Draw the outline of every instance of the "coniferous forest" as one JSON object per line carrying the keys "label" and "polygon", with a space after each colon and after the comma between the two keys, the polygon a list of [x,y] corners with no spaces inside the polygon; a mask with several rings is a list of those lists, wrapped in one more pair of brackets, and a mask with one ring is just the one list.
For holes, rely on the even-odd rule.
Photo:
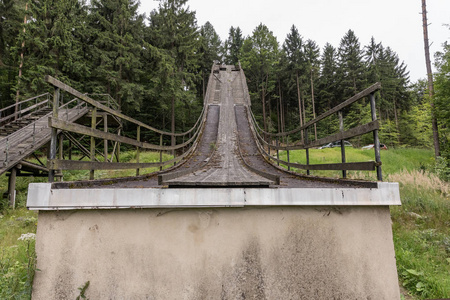
{"label": "coniferous forest", "polygon": [[[139,2],[134,0],[0,0],[0,108],[51,90],[44,80],[45,75],[51,75],[83,92],[110,94],[120,105],[124,113],[158,128],[170,131],[184,131],[192,126],[201,111],[207,80],[214,60],[228,64],[241,64],[246,74],[254,112],[267,131],[289,131],[310,120],[376,82],[381,82],[382,90],[377,93],[377,112],[382,128],[380,132],[381,142],[391,147],[433,147],[431,123],[432,112],[437,116],[442,156],[450,158],[448,141],[450,121],[450,44],[442,45],[442,51],[436,55],[435,94],[432,100],[428,95],[426,80],[410,82],[407,66],[392,48],[374,37],[364,45],[351,29],[344,33],[338,45],[325,44],[322,49],[311,37],[304,37],[294,24],[285,37],[275,37],[270,29],[261,22],[249,36],[244,36],[239,26],[231,27],[227,39],[222,41],[216,32],[212,23],[197,24],[195,11],[191,11],[186,0],[160,0],[158,8],[144,15],[138,13]],[[364,122],[368,116],[368,102],[353,106],[344,120],[350,125]],[[325,135],[339,127],[338,121],[318,125],[317,136]],[[367,142],[363,139],[355,142],[360,146]],[[422,45],[413,51],[423,51]]]}

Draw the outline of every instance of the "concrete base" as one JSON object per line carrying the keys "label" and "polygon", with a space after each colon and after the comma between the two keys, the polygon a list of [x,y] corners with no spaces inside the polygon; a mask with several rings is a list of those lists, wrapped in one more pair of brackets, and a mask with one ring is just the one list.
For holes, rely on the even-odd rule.
{"label": "concrete base", "polygon": [[162,208],[106,210],[39,211],[36,249],[38,260],[38,270],[33,287],[33,299],[75,299],[85,282],[91,281],[85,296],[92,299],[400,299],[394,253],[389,206],[255,206],[239,208]]}

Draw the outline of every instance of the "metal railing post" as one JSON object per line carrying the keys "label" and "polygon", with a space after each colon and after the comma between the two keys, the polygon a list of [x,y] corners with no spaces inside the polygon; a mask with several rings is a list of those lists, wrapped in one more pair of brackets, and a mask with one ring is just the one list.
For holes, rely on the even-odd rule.
{"label": "metal railing post", "polygon": [[[380,152],[380,143],[377,129],[375,129],[374,131],[373,129],[375,156],[375,160],[377,164],[376,168],[377,174],[377,181],[382,181],[381,159]],[[371,109],[372,121],[376,121],[377,120],[376,111],[375,100],[375,96],[372,92],[369,96]]]}
{"label": "metal railing post", "polygon": [[[49,182],[53,182],[55,177],[55,170],[53,166],[53,161],[56,157],[57,139],[57,129],[52,127],[51,132],[50,147],[49,151],[48,164],[49,171],[48,180]],[[53,98],[53,108],[52,106],[53,112],[52,117],[54,118],[58,118],[58,117],[60,90],[59,88],[55,88]]]}
{"label": "metal railing post", "polygon": [[[344,163],[346,162],[345,149],[344,141],[342,138],[341,143],[341,155],[342,163]],[[339,123],[340,131],[343,132],[344,130],[344,125],[343,120],[342,111],[339,111],[338,113],[339,119]],[[343,178],[346,178],[347,173],[346,170],[342,170],[342,174]]]}

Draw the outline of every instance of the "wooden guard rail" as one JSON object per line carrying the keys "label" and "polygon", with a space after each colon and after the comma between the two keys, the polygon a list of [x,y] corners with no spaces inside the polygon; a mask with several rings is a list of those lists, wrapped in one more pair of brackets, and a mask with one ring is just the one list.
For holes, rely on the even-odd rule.
{"label": "wooden guard rail", "polygon": [[[174,165],[187,156],[194,150],[197,145],[201,131],[205,124],[207,111],[205,104],[201,113],[194,126],[186,132],[180,133],[172,133],[157,129],[142,122],[134,119],[122,113],[113,106],[113,108],[93,99],[56,79],[47,75],[44,80],[55,87],[53,98],[53,115],[49,119],[49,126],[52,130],[48,163],[49,175],[49,182],[53,182],[55,177],[55,170],[91,170],[90,175],[90,179],[94,179],[94,170],[121,169],[136,169],[136,175],[139,175],[139,168],[159,167],[161,171],[163,166]],[[57,137],[60,132],[66,132],[89,136],[91,140],[89,153],[90,161],[86,161],[64,160],[62,153],[62,142],[60,137],[60,155],[57,159]],[[61,91],[66,92],[75,97],[91,108],[91,126],[89,127],[79,124],[68,122],[59,117],[59,100]],[[98,111],[102,111],[104,121],[107,113],[119,121],[125,121],[137,125],[136,138],[128,137],[118,134],[108,132],[106,124],[103,130],[96,129],[98,124],[97,119]],[[136,163],[130,163],[112,162],[108,162],[107,157],[107,141],[129,144],[136,147]],[[160,151],[160,162],[143,163],[139,162],[140,150],[142,149]],[[160,144],[156,145],[141,140],[141,131],[145,129],[160,135]],[[95,156],[95,139],[103,139],[105,143],[105,162],[98,161]],[[168,161],[162,161],[162,151],[172,151],[187,148],[190,144],[190,147],[180,155]],[[178,137],[183,137],[183,142],[172,146],[163,146],[163,136]],[[209,87],[206,98],[210,94]]]}
{"label": "wooden guard rail", "polygon": [[[363,170],[372,171],[376,169],[377,173],[377,180],[382,181],[380,150],[380,144],[378,136],[378,132],[380,125],[376,117],[375,100],[374,93],[381,88],[381,84],[377,83],[364,90],[305,124],[291,131],[278,133],[265,132],[258,124],[251,110],[250,110],[248,117],[255,139],[260,150],[264,156],[271,160],[275,161],[278,165],[282,164],[288,167],[288,171],[292,167],[306,170],[308,175],[310,175],[310,170],[342,170],[343,178],[346,178],[346,170]],[[375,161],[359,162],[346,162],[344,139],[347,139],[365,134],[373,131],[375,155]],[[357,101],[369,96],[371,111],[372,121],[344,131],[344,127],[342,115],[342,110]],[[341,163],[317,164],[309,164],[309,149],[317,146],[336,141],[341,141]],[[315,125],[318,122],[336,113],[339,115],[340,131],[335,134],[324,137],[313,141],[309,140],[308,133],[308,128]],[[290,162],[289,150],[306,150],[306,164],[302,164]],[[305,140],[293,142],[290,146],[288,136],[301,132]],[[279,160],[279,150],[285,150],[287,155],[287,161]],[[269,154],[271,149],[276,150],[277,154],[276,159]],[[286,142],[285,146],[279,146],[280,138],[284,138]],[[275,145],[271,142],[275,139]]]}
{"label": "wooden guard rail", "polygon": [[[14,120],[15,120],[42,108],[48,105],[50,95],[48,92],[43,94],[39,95],[19,102],[8,106],[4,108],[0,109],[0,125],[2,126]],[[30,104],[32,100],[34,100],[34,104]],[[26,107],[22,109],[22,106],[28,106]],[[10,112],[13,108],[14,110],[12,113]]]}

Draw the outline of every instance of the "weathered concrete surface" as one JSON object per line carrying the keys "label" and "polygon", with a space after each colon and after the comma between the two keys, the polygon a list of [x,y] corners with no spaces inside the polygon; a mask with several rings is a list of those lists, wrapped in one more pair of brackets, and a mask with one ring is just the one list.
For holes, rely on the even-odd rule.
{"label": "weathered concrete surface", "polygon": [[341,207],[337,206],[305,207],[275,207],[179,209],[99,210],[40,211],[38,224],[36,249],[38,261],[32,299],[75,299],[79,292],[78,288],[86,282],[91,281],[85,296],[91,299],[390,299],[399,299],[389,208],[384,206]]}

